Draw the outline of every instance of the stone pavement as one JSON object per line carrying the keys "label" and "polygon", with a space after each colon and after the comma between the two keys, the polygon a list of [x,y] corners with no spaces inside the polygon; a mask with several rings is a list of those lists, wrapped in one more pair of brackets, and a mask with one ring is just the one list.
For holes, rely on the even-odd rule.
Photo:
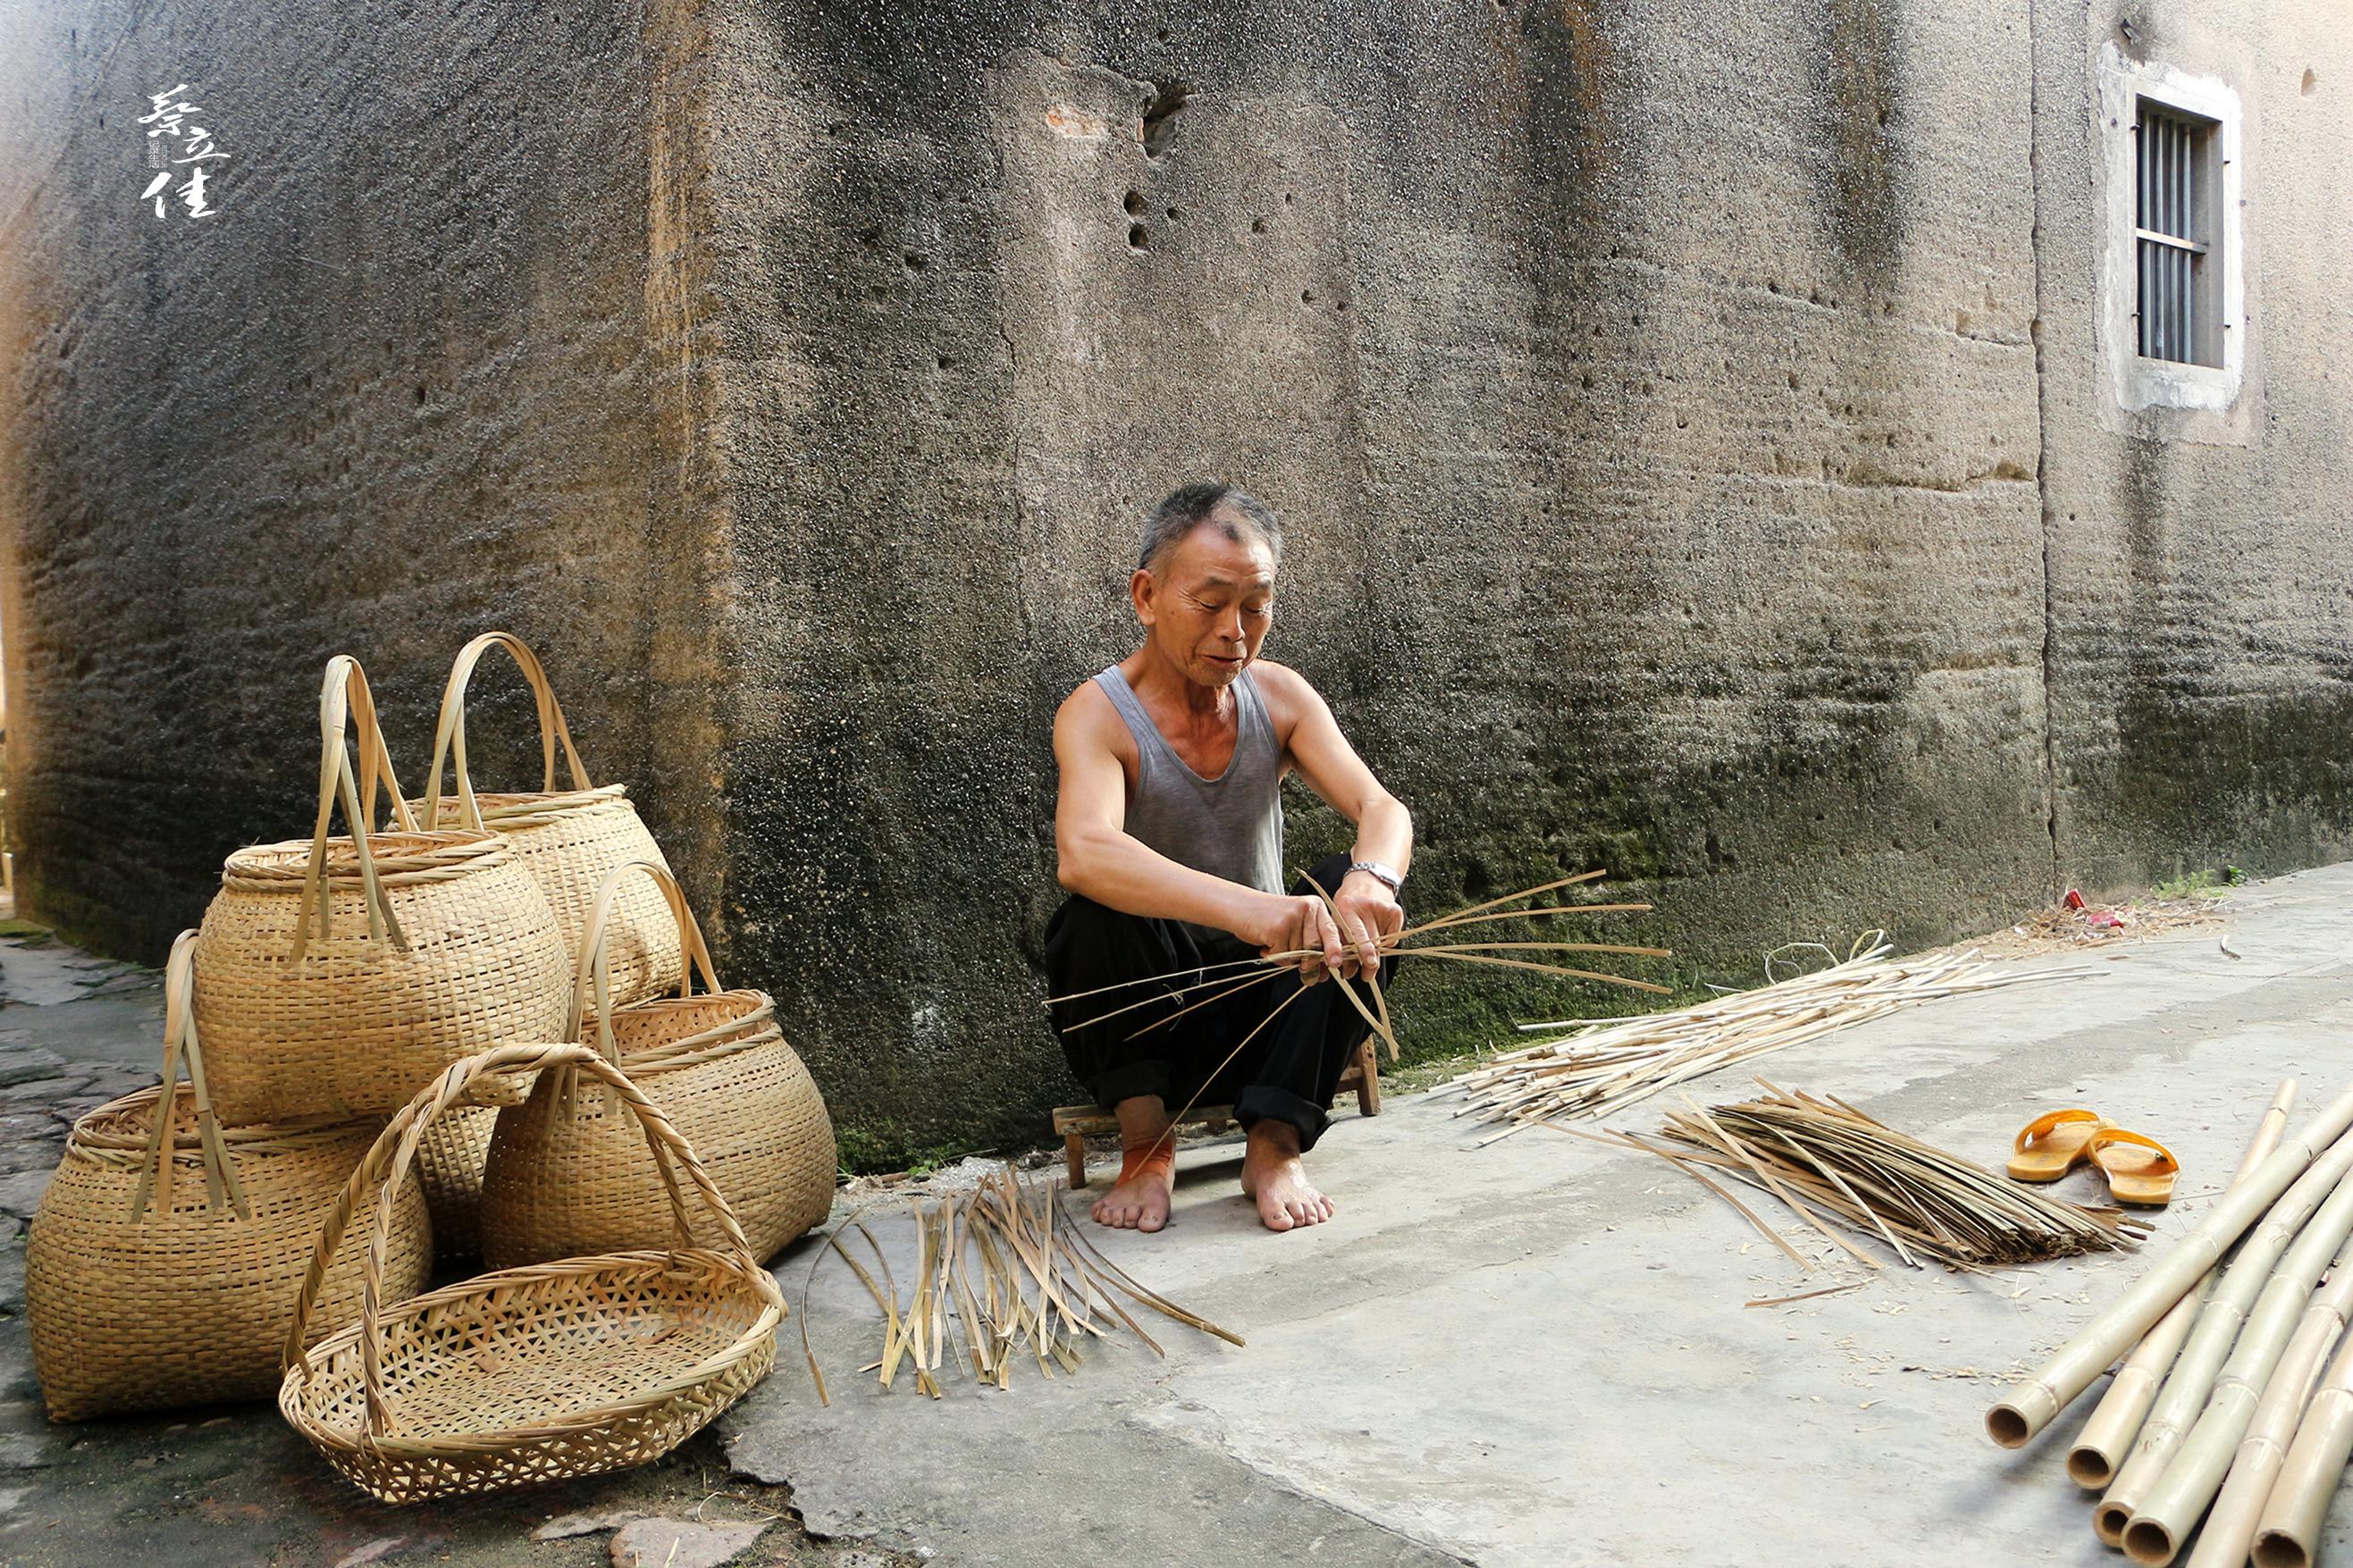
{"label": "stone pavement", "polygon": [[[820,1407],[790,1345],[776,1375],[723,1420],[738,1468],[791,1488],[809,1526],[935,1552],[937,1562],[1047,1568],[1278,1562],[1555,1568],[1564,1564],[2112,1564],[2060,1459],[2088,1404],[2022,1452],[2001,1451],[1982,1436],[1981,1414],[2011,1375],[2065,1338],[2136,1273],[2135,1259],[2104,1255],[1978,1278],[1892,1265],[1850,1292],[1776,1307],[1744,1306],[1858,1277],[1794,1221],[1780,1228],[1826,1263],[1803,1273],[1720,1201],[1660,1161],[1535,1129],[1483,1150],[1447,1098],[1397,1096],[1378,1120],[1339,1120],[1314,1160],[1340,1210],[1335,1223],[1282,1237],[1261,1231],[1233,1189],[1236,1146],[1187,1150],[1174,1224],[1160,1236],[1112,1235],[1104,1248],[1148,1284],[1246,1338],[1240,1351],[1159,1323],[1166,1361],[1127,1345],[1098,1352],[1078,1375],[985,1394],[956,1379],[937,1403],[853,1374],[881,1343],[874,1306],[838,1264],[818,1273],[807,1322],[835,1396]],[[2086,1103],[2172,1144],[2188,1171],[2156,1246],[2202,1213],[2281,1076],[2300,1076],[2307,1110],[2353,1083],[2353,864],[2247,887],[2232,900],[2227,952],[2212,926],[2108,950],[2013,962],[2094,973],[1930,1004],[1754,1062],[1778,1084],[1835,1094],[1947,1148],[1998,1164],[2016,1127],[2044,1109]],[[1704,1101],[1744,1098],[1746,1068],[1694,1085]],[[2348,1551],[2353,1509],[2339,1501],[2329,1552]],[[2085,1202],[2105,1196],[2088,1172],[2062,1189]],[[1655,1128],[1658,1100],[1612,1121]],[[904,1254],[908,1225],[877,1226]],[[803,1270],[785,1274],[797,1310]]]}

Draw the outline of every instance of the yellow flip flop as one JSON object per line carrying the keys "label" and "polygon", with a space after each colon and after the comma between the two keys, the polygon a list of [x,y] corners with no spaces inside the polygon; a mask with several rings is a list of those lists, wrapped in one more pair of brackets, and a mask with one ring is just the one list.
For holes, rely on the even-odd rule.
{"label": "yellow flip flop", "polygon": [[2015,1136],[2013,1155],[2006,1167],[2011,1179],[2031,1183],[2054,1182],[2090,1157],[2089,1147],[2095,1133],[2110,1124],[2097,1113],[2079,1107],[2048,1112],[2033,1120]]}
{"label": "yellow flip flop", "polygon": [[2089,1156],[2107,1178],[2113,1194],[2117,1202],[2137,1206],[2161,1207],[2168,1204],[2180,1169],[2177,1158],[2160,1143],[2142,1133],[2107,1125],[2092,1133],[2088,1146]]}

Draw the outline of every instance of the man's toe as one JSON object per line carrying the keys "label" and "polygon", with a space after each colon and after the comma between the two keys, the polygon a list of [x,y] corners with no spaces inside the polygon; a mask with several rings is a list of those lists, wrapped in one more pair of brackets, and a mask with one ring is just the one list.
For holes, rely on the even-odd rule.
{"label": "man's toe", "polygon": [[1155,1210],[1146,1210],[1140,1215],[1135,1228],[1146,1232],[1155,1232],[1163,1227],[1166,1219],[1166,1214]]}

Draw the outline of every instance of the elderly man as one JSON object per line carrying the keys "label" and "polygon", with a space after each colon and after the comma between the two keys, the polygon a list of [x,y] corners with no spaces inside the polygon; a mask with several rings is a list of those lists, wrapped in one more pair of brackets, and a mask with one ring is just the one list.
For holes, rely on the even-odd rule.
{"label": "elderly man", "polygon": [[[1193,484],[1173,492],[1148,518],[1129,593],[1145,637],[1138,650],[1080,687],[1059,709],[1052,737],[1060,776],[1056,824],[1060,884],[1071,894],[1050,926],[1046,949],[1053,994],[1096,994],[1057,1004],[1053,1014],[1073,1071],[1118,1116],[1125,1158],[1118,1183],[1092,1213],[1103,1225],[1156,1232],[1169,1217],[1175,1152],[1170,1117],[1198,1096],[1232,1104],[1248,1138],[1240,1184],[1267,1227],[1281,1232],[1330,1219],[1335,1205],[1308,1181],[1301,1158],[1322,1133],[1338,1079],[1370,1027],[1338,988],[1378,971],[1377,939],[1403,929],[1398,891],[1410,859],[1411,817],[1356,754],[1320,695],[1295,671],[1258,658],[1271,621],[1282,530],[1263,502],[1222,484]],[[1292,770],[1356,826],[1354,850],[1314,867],[1308,877],[1332,895],[1328,907],[1306,878],[1283,890],[1280,780]],[[1304,955],[1260,980],[1232,961],[1280,953]],[[1103,989],[1172,973],[1155,984]],[[1179,989],[1204,978],[1234,981],[1190,990]]]}

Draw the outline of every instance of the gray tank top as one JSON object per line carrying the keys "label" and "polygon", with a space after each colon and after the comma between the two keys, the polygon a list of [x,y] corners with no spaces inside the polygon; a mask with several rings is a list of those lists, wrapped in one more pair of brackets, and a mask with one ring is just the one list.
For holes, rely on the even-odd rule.
{"label": "gray tank top", "polygon": [[1281,753],[1276,736],[1253,676],[1246,669],[1235,683],[1240,727],[1233,755],[1223,775],[1205,780],[1175,753],[1115,664],[1093,678],[1113,704],[1134,738],[1140,762],[1124,823],[1126,832],[1159,854],[1187,867],[1264,891],[1282,892]]}

